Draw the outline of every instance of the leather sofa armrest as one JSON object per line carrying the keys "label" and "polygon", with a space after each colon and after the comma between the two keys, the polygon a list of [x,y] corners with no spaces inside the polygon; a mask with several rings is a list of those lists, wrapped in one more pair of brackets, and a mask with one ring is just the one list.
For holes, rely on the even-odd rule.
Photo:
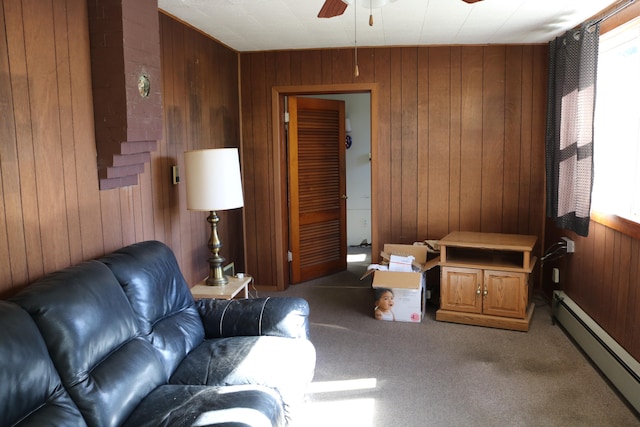
{"label": "leather sofa armrest", "polygon": [[195,302],[203,323],[206,338],[216,338],[236,336],[256,336],[267,335],[284,337],[309,339],[309,306],[307,301],[301,298],[293,297],[269,297],[265,298],[227,300],[202,299]]}

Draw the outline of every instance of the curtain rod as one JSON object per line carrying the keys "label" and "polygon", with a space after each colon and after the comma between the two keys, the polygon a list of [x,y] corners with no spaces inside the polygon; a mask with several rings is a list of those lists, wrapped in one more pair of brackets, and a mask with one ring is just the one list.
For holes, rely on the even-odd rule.
{"label": "curtain rod", "polygon": [[628,0],[623,4],[617,7],[613,10],[601,17],[592,22],[588,27],[588,29],[590,29],[595,25],[600,23],[610,18],[623,10],[635,2],[637,0]]}

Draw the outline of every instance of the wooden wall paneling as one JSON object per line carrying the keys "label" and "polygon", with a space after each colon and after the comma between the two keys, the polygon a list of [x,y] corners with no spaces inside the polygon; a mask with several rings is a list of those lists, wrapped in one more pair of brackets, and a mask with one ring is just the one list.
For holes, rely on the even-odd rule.
{"label": "wooden wall paneling", "polygon": [[[164,15],[159,14],[159,30],[160,34],[162,93],[164,107],[163,112],[164,116],[162,138],[158,143],[158,148],[161,152],[166,149],[168,162],[166,166],[167,170],[167,189],[169,217],[169,228],[168,233],[172,247],[184,274],[188,277],[192,276],[191,267],[184,254],[183,236],[187,238],[189,234],[189,228],[184,225],[188,224],[186,212],[186,205],[181,203],[180,195],[186,191],[179,191],[185,185],[173,184],[171,170],[172,166],[184,165],[183,156],[184,147],[177,142],[183,140],[177,133],[181,127],[182,122],[176,113],[174,94],[176,89],[173,79],[175,72],[174,65],[176,59],[173,54],[174,50],[174,38],[170,36],[169,29],[172,21]],[[184,176],[184,168],[179,168],[180,174]]]}
{"label": "wooden wall paneling", "polygon": [[[171,218],[175,210],[175,204],[172,206],[170,194],[173,185],[171,179],[171,165],[175,158],[175,147],[170,152],[170,148],[163,131],[161,137],[158,141],[156,150],[151,153],[152,160],[145,167],[151,175],[155,205],[154,209],[158,214],[158,229],[156,233],[157,239],[166,242],[175,251],[179,251],[179,242],[173,239],[174,235],[172,229],[177,228],[177,224],[173,225]],[[196,46],[199,51],[203,51],[203,46],[197,44]],[[206,62],[206,56],[203,54],[202,62]],[[162,95],[164,96],[165,89],[163,85]],[[162,55],[162,44],[159,51]],[[207,81],[206,77],[203,81]]]}
{"label": "wooden wall paneling", "polygon": [[483,82],[482,141],[481,231],[490,232],[501,232],[503,225],[503,206],[504,172],[505,137],[504,133],[505,119],[504,107],[505,87],[505,48],[501,46],[489,46],[484,48]]}
{"label": "wooden wall paneling", "polygon": [[[5,118],[0,124],[0,224],[8,224],[7,210],[12,211],[11,204],[20,201],[8,194],[15,193],[15,189],[19,188],[17,180],[18,172],[16,165],[15,140],[13,129],[13,113],[12,109],[7,46],[5,37],[1,37],[0,42],[0,117]],[[0,259],[9,261],[9,265],[4,268],[0,269],[0,283],[12,283],[12,269],[10,251],[9,231],[7,226],[0,226]],[[0,34],[5,35],[4,12],[0,6]],[[0,288],[0,298],[2,294],[2,288]],[[7,190],[5,196],[5,186]]]}
{"label": "wooden wall paneling", "polygon": [[145,221],[142,206],[143,201],[144,197],[141,186],[138,186],[133,189],[133,193],[131,197],[132,211],[132,215],[131,219],[134,223],[135,237],[135,242],[138,242],[146,240],[144,237],[144,225]]}
{"label": "wooden wall paneling", "polygon": [[595,311],[595,319],[598,323],[611,326],[610,316],[610,311],[615,307],[612,292],[612,286],[614,278],[614,255],[616,247],[616,231],[607,228],[605,231],[604,242],[602,242],[603,253],[606,254],[603,267],[604,274],[603,280],[599,285],[596,292],[599,296],[598,300],[598,304],[593,307],[598,311]]}
{"label": "wooden wall paneling", "polygon": [[[588,313],[596,313],[601,303],[602,294],[601,290],[605,284],[607,279],[605,276],[610,271],[606,269],[606,259],[603,251],[606,239],[607,232],[607,228],[597,224],[592,224],[590,235],[594,237],[587,240],[584,246],[591,245],[582,255],[582,263],[576,265],[571,271],[575,272],[573,277],[569,278],[569,285],[578,288],[568,295],[584,295],[578,298],[582,303],[581,307]],[[573,257],[570,261],[574,262]]]}
{"label": "wooden wall paneling", "polygon": [[611,311],[615,313],[614,331],[613,335],[618,342],[624,342],[626,325],[633,325],[627,323],[628,313],[630,305],[630,284],[632,283],[630,275],[632,250],[632,240],[630,237],[620,233],[620,252],[617,258],[619,275],[618,274],[615,309]]}
{"label": "wooden wall paneling", "polygon": [[[390,241],[410,242],[440,229],[436,234],[443,234],[455,228],[476,231],[486,227],[500,231],[505,229],[538,235],[543,229],[543,184],[531,184],[543,180],[544,149],[542,141],[543,130],[531,128],[544,125],[544,79],[546,65],[543,47],[526,50],[519,46],[476,46],[448,47],[370,48],[373,65],[373,80],[377,89],[377,118],[373,125],[378,137],[377,145],[372,148],[372,180],[376,197],[374,209],[376,220],[374,246]],[[265,86],[267,90],[275,85],[295,87],[295,81],[308,81],[294,75],[304,60],[295,59],[296,51],[284,54],[268,53],[267,60],[260,59],[261,53],[241,54],[242,71],[243,117],[243,133],[243,146],[257,168],[265,168],[263,178],[282,171],[270,171],[272,165],[259,158],[258,129],[264,128],[257,122],[271,116],[271,108],[278,108],[277,102],[270,105],[262,100]],[[340,55],[350,48],[321,52],[322,81],[338,85],[347,85],[358,80],[338,66]],[[273,248],[272,242],[254,243],[258,239],[247,230],[248,245],[255,245],[257,255]],[[279,208],[257,199],[262,195],[256,193],[255,208],[269,215],[276,215]],[[421,209],[436,209],[431,196],[446,200],[439,217]],[[524,205],[536,206],[540,212],[522,220],[519,210]],[[272,155],[282,153],[266,136]],[[506,134],[516,141],[507,146]],[[510,163],[509,168],[502,168],[506,158]],[[256,61],[265,62],[266,66],[256,66]],[[503,216],[514,215],[503,223]],[[522,192],[523,188],[531,188],[531,192]],[[306,83],[305,90],[314,85]],[[483,212],[488,219],[482,222]]]}
{"label": "wooden wall paneling", "polygon": [[66,4],[59,2],[53,2],[53,17],[55,28],[55,52],[57,67],[57,84],[59,104],[58,119],[60,126],[60,136],[62,152],[63,172],[63,183],[66,221],[68,228],[69,262],[75,264],[83,260],[80,233],[80,222],[78,206],[78,193],[76,183],[76,165],[72,110],[71,85],[71,66],[69,52],[69,37]]}
{"label": "wooden wall paneling", "polygon": [[540,64],[548,64],[548,45],[534,45],[533,91],[532,128],[532,157],[531,166],[532,174],[530,190],[528,194],[531,199],[530,206],[539,208],[529,210],[530,222],[526,234],[533,234],[540,236],[540,240],[544,240],[545,208],[545,181],[544,177],[545,165],[545,153],[546,105],[547,83],[547,67]]}
{"label": "wooden wall paneling", "polygon": [[88,15],[86,1],[66,1],[68,18],[69,44],[70,78],[71,83],[72,109],[75,158],[75,183],[78,193],[78,213],[80,225],[80,235],[83,259],[91,259],[103,254],[104,243],[102,235],[101,210],[96,167],[96,152],[93,109],[89,48]]}
{"label": "wooden wall paneling", "polygon": [[[283,260],[285,253],[279,253],[276,248],[289,248],[289,232],[288,227],[279,224],[286,224],[285,219],[288,215],[287,176],[287,135],[285,131],[284,114],[289,108],[285,100],[285,96],[274,93],[273,89],[265,86],[267,93],[265,100],[265,105],[269,104],[278,112],[265,118],[268,122],[269,135],[265,135],[266,141],[270,141],[271,153],[269,158],[271,162],[269,166],[274,163],[275,158],[281,163],[273,169],[272,197],[273,217],[277,225],[271,227],[273,238],[268,244],[272,257],[273,269],[268,270],[273,273],[272,277],[260,277],[255,274],[258,270],[253,265],[259,264],[259,258],[247,258],[248,269],[257,277],[255,283],[268,285],[280,290],[284,289],[285,283],[289,283],[289,274],[288,263]],[[265,65],[266,69],[265,76],[265,81],[277,81],[287,85],[294,71],[292,68],[294,52],[276,52],[265,55]],[[279,131],[277,138],[273,132],[274,128]],[[279,72],[280,68],[286,68],[285,72]],[[255,251],[259,254],[259,246]],[[279,65],[277,60],[283,60]],[[254,160],[260,161],[260,157]]]}
{"label": "wooden wall paneling", "polygon": [[336,84],[341,83],[351,83],[357,81],[358,78],[354,77],[355,64],[354,59],[355,51],[352,49],[334,49],[332,57],[332,83]]}
{"label": "wooden wall paneling", "polygon": [[46,8],[36,2],[23,1],[24,12],[29,18],[25,26],[25,46],[27,53],[27,68],[29,75],[29,101],[32,117],[36,118],[31,124],[33,133],[37,198],[44,271],[56,270],[70,265],[69,234],[64,197],[64,165],[62,157],[62,147],[59,112],[60,108],[58,88],[57,65],[55,38],[56,31],[53,20],[52,3],[48,3]]}
{"label": "wooden wall paneling", "polygon": [[461,188],[460,197],[460,229],[468,231],[482,231],[480,222],[481,214],[482,152],[482,111],[483,103],[482,99],[483,65],[483,50],[472,47],[461,47],[461,73],[462,77],[461,92],[461,102],[462,106],[461,113],[461,169],[460,184]]}
{"label": "wooden wall paneling", "polygon": [[430,174],[429,163],[431,159],[429,145],[431,136],[429,129],[431,101],[430,94],[430,85],[429,55],[430,49],[426,47],[419,47],[417,51],[417,142],[417,162],[418,186],[416,195],[417,201],[416,224],[416,233],[420,240],[428,238],[431,234],[429,228],[429,212],[431,208],[430,198],[433,184]]}
{"label": "wooden wall paneling", "polygon": [[636,358],[640,358],[640,328],[636,325],[640,325],[640,285],[638,279],[640,276],[640,241],[633,239],[632,244],[632,249],[630,274],[629,289],[629,304],[627,310],[625,322],[625,333],[623,341],[625,346],[631,354],[636,355]]}
{"label": "wooden wall paneling", "polygon": [[[256,272],[257,277],[268,278],[268,283],[258,283],[261,285],[272,286],[277,284],[271,283],[275,277],[276,263],[273,244],[275,231],[273,225],[276,219],[272,216],[274,205],[273,195],[274,177],[271,170],[272,149],[269,141],[270,137],[268,123],[270,116],[264,112],[270,111],[271,101],[271,88],[267,86],[265,75],[265,54],[259,53],[254,55],[250,69],[252,84],[251,88],[253,113],[252,118],[252,130],[254,151],[253,170],[259,178],[255,182],[254,205],[252,209],[256,209],[255,222],[256,220],[255,239],[261,243],[260,250],[257,255],[258,259],[253,260],[251,273]],[[272,144],[277,142],[271,141]]]}
{"label": "wooden wall paneling", "polygon": [[322,50],[308,50],[301,52],[301,72],[303,84],[308,85],[322,84]]}
{"label": "wooden wall paneling", "polygon": [[521,140],[523,71],[522,66],[522,46],[507,46],[505,54],[505,90],[504,145],[503,210],[502,216],[503,220],[502,232],[518,233],[520,188],[520,171],[523,167],[520,162],[522,148]]}
{"label": "wooden wall paneling", "polygon": [[[531,197],[526,196],[530,194],[532,174],[532,127],[533,95],[533,69],[534,65],[532,52],[533,50],[531,46],[522,46],[522,53],[521,101],[520,132],[520,160],[518,198],[518,216],[517,233],[524,234],[529,233],[529,220],[531,205]],[[543,241],[538,243],[543,246]]]}
{"label": "wooden wall paneling", "polygon": [[274,216],[278,224],[274,227],[275,240],[273,242],[273,254],[276,265],[274,269],[275,279],[275,287],[279,290],[283,290],[290,281],[290,274],[289,263],[285,251],[290,245],[288,221],[288,156],[287,135],[289,125],[284,122],[285,112],[289,108],[285,103],[285,94],[272,89],[271,101],[272,105],[272,129],[274,165],[274,178],[276,182],[274,186]]}
{"label": "wooden wall paneling", "polygon": [[[291,80],[291,53],[288,51],[278,51],[276,52],[272,52],[266,53],[265,61],[268,65],[267,70],[275,74],[273,81],[278,85],[288,85]],[[241,89],[244,93],[245,86],[241,83]]]}
{"label": "wooden wall paneling", "polygon": [[124,246],[137,242],[136,238],[135,223],[134,198],[133,198],[137,188],[137,186],[129,186],[127,187],[122,187],[118,193],[120,198],[119,202],[122,228],[121,232],[122,238],[122,246]]}
{"label": "wooden wall paneling", "polygon": [[103,252],[108,253],[122,247],[123,240],[122,235],[122,219],[120,203],[120,194],[119,189],[108,190],[100,191],[101,209],[102,216],[101,219],[104,245]]}
{"label": "wooden wall paneling", "polygon": [[390,53],[390,99],[389,97],[390,119],[388,125],[390,129],[390,150],[386,161],[390,163],[390,180],[387,185],[385,191],[389,191],[391,194],[389,209],[390,221],[390,232],[391,236],[395,236],[396,241],[391,243],[401,243],[402,229],[402,171],[402,96],[402,49],[392,49]]}
{"label": "wooden wall paneling", "polygon": [[612,251],[610,257],[609,269],[611,273],[609,282],[605,282],[607,289],[607,298],[610,309],[602,312],[605,325],[609,325],[609,332],[614,339],[618,340],[618,332],[616,328],[616,319],[619,313],[615,313],[621,308],[618,305],[617,295],[620,290],[619,287],[621,271],[620,270],[621,245],[622,235],[615,231],[611,233],[612,243]]}
{"label": "wooden wall paneling", "polygon": [[290,68],[291,83],[295,85],[303,85],[302,66],[302,58],[299,51],[290,51],[290,60],[289,64]]}
{"label": "wooden wall paneling", "polygon": [[[333,84],[333,78],[332,71],[333,63],[332,59],[333,55],[333,50],[326,49],[322,49],[321,52],[322,61],[321,64],[321,68],[322,84]],[[278,84],[281,85],[288,85],[288,82],[279,81]]]}
{"label": "wooden wall paneling", "polygon": [[[22,203],[20,191],[20,176],[16,129],[16,123],[14,113],[13,97],[9,65],[9,53],[6,36],[8,33],[4,8],[0,8],[0,77],[0,115],[3,119],[0,123],[0,192],[3,202],[0,206],[0,224],[5,225],[0,228],[0,259],[8,260],[10,268],[3,268],[0,272],[0,283],[8,288],[15,283],[23,283],[27,281],[28,275],[24,229],[24,225],[22,221]],[[5,289],[0,286],[0,298]]]}
{"label": "wooden wall paneling", "polygon": [[[209,104],[207,108],[207,121],[205,127],[210,129],[210,139],[216,147],[239,147],[239,133],[237,129],[240,123],[237,119],[238,111],[237,102],[233,100],[237,95],[237,65],[235,53],[231,59],[220,46],[213,45],[210,40],[200,35],[201,41],[209,47],[210,52],[206,67],[204,71],[205,75],[214,75],[215,79],[209,79]],[[241,209],[221,211],[221,236],[223,247],[221,253],[227,262],[234,262],[238,272],[243,267],[242,244],[242,213]]]}
{"label": "wooden wall paneling", "polygon": [[[167,125],[167,132],[164,137],[168,144],[174,144],[179,149],[177,164],[183,166],[180,171],[183,178],[185,174],[184,167],[184,152],[201,147],[189,137],[187,111],[187,85],[191,83],[186,78],[186,64],[189,59],[186,55],[186,46],[188,42],[185,38],[186,28],[165,16],[161,21],[167,28],[165,37],[168,39],[162,43],[167,47],[167,56],[163,61],[163,73],[171,73],[164,78],[169,92],[170,102],[165,101],[165,114]],[[191,278],[191,283],[196,283],[208,275],[206,261],[207,256],[206,239],[206,225],[205,216],[200,213],[195,213],[187,210],[185,183],[183,179],[178,188],[181,209],[180,220],[181,240],[183,249],[181,266],[185,269],[185,276]]]}
{"label": "wooden wall paneling", "polygon": [[[392,121],[391,102],[391,50],[387,48],[375,50],[375,59],[374,63],[375,79],[378,84],[378,103],[377,108],[378,114],[377,121],[372,121],[372,126],[377,127],[378,139],[377,147],[372,147],[372,184],[376,182],[376,187],[372,187],[372,193],[376,194],[377,204],[371,206],[378,218],[378,227],[372,230],[372,236],[373,244],[380,246],[385,243],[390,243],[392,217],[391,217],[392,193],[389,189],[391,184],[391,125]],[[373,252],[373,245],[372,250],[373,257],[377,256],[377,252]],[[377,235],[378,239],[373,238]]]}
{"label": "wooden wall paneling", "polygon": [[[252,97],[253,87],[252,81],[253,55],[243,57],[241,65],[240,83],[241,89],[241,102],[243,109],[241,126],[242,138],[242,160],[243,172],[244,208],[245,238],[244,254],[246,262],[246,270],[256,277],[256,285],[259,279],[257,267],[261,242],[256,239],[258,223],[258,207],[256,199],[257,181],[261,179],[256,173],[248,171],[255,171],[258,159],[256,155],[257,148],[255,143],[251,116],[255,113]],[[267,53],[267,58],[271,59],[280,54],[272,53]]]}
{"label": "wooden wall paneling", "polygon": [[454,230],[460,230],[461,184],[460,185],[461,169],[461,130],[462,124],[461,115],[462,101],[461,84],[462,80],[461,69],[461,49],[458,45],[450,48],[450,104],[449,167],[449,175],[448,179],[449,187],[449,212],[447,233]]}
{"label": "wooden wall paneling", "polygon": [[[563,258],[556,263],[551,263],[542,270],[549,283],[551,275],[550,269],[554,266],[558,266],[560,270],[560,289],[564,290],[573,300],[635,358],[640,358],[640,348],[637,343],[638,333],[637,325],[640,320],[639,307],[638,276],[640,269],[640,241],[593,221],[587,237],[578,236],[573,232],[557,229],[552,219],[548,219],[546,237],[550,245],[559,240],[561,236],[567,236],[576,242],[576,252]],[[548,290],[549,294],[557,285]]]}
{"label": "wooden wall paneling", "polygon": [[375,60],[374,62],[375,54],[375,50],[372,48],[359,48],[358,53],[359,77],[353,79],[354,83],[375,83]]}
{"label": "wooden wall paneling", "polygon": [[[181,101],[178,105],[182,108],[181,114],[185,124],[185,144],[184,151],[200,149],[211,148],[210,142],[203,139],[201,133],[202,129],[198,120],[202,97],[207,95],[198,92],[199,86],[197,79],[196,68],[199,62],[198,54],[195,49],[194,42],[195,32],[184,30],[178,30],[179,34],[176,44],[181,52],[173,64],[183,64],[180,71],[181,75],[176,75],[174,82],[178,84]],[[210,254],[207,245],[210,232],[206,220],[207,212],[187,211],[192,228],[190,233],[192,242],[193,271],[192,282],[197,282],[208,276],[208,267],[207,260]],[[182,83],[179,82],[178,78],[183,78]]]}
{"label": "wooden wall paneling", "polygon": [[401,78],[401,129],[399,142],[401,146],[401,202],[402,206],[400,220],[400,230],[399,243],[412,243],[418,239],[417,230],[417,212],[419,208],[417,202],[418,186],[426,176],[419,176],[418,157],[418,136],[417,131],[418,127],[417,112],[418,106],[417,91],[418,87],[417,48],[401,48],[402,73]]}
{"label": "wooden wall paneling", "polygon": [[26,38],[22,3],[18,1],[8,2],[3,3],[5,15],[5,22],[10,65],[17,150],[18,156],[21,208],[21,213],[13,212],[20,215],[24,225],[25,253],[27,268],[27,280],[31,281],[43,275],[44,270],[39,219],[35,165],[34,145],[31,124],[32,119],[31,114],[27,65]]}
{"label": "wooden wall paneling", "polygon": [[428,168],[424,171],[428,179],[428,203],[421,208],[428,210],[429,225],[427,238],[439,239],[445,236],[449,230],[449,220],[451,188],[450,183],[450,153],[451,142],[450,138],[452,113],[450,105],[451,99],[451,49],[447,47],[434,47],[429,49],[429,65],[428,78],[422,77],[428,84],[429,88],[428,99],[429,110],[427,135],[428,133]]}
{"label": "wooden wall paneling", "polygon": [[[213,60],[218,68],[218,72],[221,77],[218,85],[221,95],[220,100],[221,104],[212,108],[221,119],[221,128],[224,145],[236,147],[242,153],[240,133],[240,115],[238,61],[238,54],[219,45],[214,45],[215,56]],[[235,262],[236,271],[245,271],[243,209],[237,209],[228,212],[226,231],[226,254],[228,262]],[[245,168],[240,157],[240,168]]]}

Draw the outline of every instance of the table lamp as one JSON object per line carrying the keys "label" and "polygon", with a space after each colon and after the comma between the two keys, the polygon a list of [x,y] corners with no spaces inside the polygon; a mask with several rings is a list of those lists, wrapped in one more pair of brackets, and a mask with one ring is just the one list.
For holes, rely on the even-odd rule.
{"label": "table lamp", "polygon": [[225,259],[220,256],[219,252],[222,245],[217,232],[217,227],[219,220],[216,211],[233,209],[243,207],[243,197],[238,152],[237,148],[223,148],[219,149],[204,149],[185,152],[185,180],[187,195],[187,210],[210,211],[207,220],[211,227],[211,233],[208,243],[211,254],[209,261],[209,274],[205,284],[212,286],[223,286],[228,283],[228,279],[223,273],[223,264]]}

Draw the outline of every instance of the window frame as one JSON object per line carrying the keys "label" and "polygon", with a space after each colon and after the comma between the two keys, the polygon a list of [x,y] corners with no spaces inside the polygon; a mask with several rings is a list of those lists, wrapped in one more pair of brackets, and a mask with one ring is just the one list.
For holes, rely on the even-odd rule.
{"label": "window frame", "polygon": [[[640,223],[631,220],[617,215],[597,211],[592,209],[590,219],[595,222],[620,232],[635,239],[640,239]],[[602,22],[600,26],[600,36],[622,25],[635,18],[640,16],[640,2],[636,2],[608,19]]]}

